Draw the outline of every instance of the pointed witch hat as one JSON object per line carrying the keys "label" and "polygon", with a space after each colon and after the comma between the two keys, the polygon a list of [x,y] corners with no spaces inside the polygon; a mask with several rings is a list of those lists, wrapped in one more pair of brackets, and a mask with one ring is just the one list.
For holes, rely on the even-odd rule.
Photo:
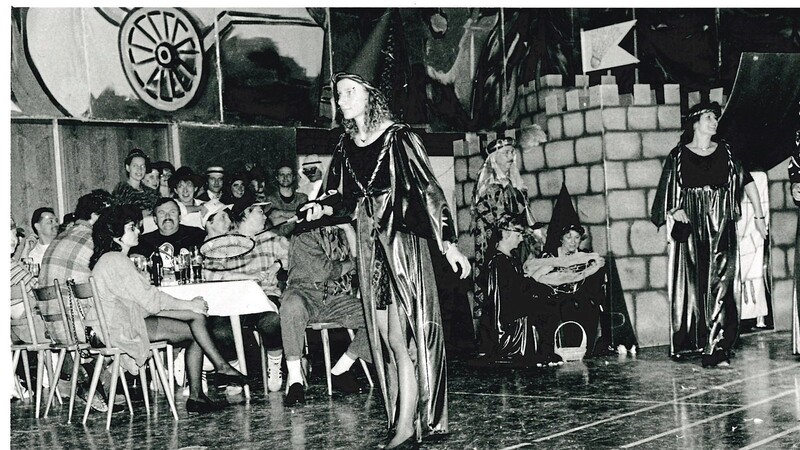
{"label": "pointed witch hat", "polygon": [[384,55],[384,48],[389,36],[392,13],[392,9],[387,9],[380,18],[376,26],[359,52],[349,65],[346,71],[335,73],[332,77],[332,81],[335,85],[341,78],[350,78],[374,90],[379,91],[380,83],[380,75],[381,65]]}
{"label": "pointed witch hat", "polygon": [[562,183],[562,187],[556,201],[548,228],[546,241],[543,251],[553,254],[557,254],[558,249],[561,245],[561,238],[563,230],[569,227],[583,235],[584,230],[580,223],[580,219],[573,205],[565,183]]}

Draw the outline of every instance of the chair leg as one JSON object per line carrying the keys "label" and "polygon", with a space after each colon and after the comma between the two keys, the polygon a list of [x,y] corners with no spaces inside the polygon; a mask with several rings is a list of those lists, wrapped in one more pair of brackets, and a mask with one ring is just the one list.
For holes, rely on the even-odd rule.
{"label": "chair leg", "polygon": [[[178,420],[178,417],[175,404],[175,400],[174,391],[168,386],[172,386],[172,378],[169,378],[163,367],[163,361],[159,358],[154,358],[153,361],[155,364],[157,373],[160,378],[162,386],[164,387],[165,394],[173,416],[176,421]],[[156,353],[155,349],[152,353]]]}
{"label": "chair leg", "polygon": [[39,351],[41,352],[37,352],[38,356],[37,367],[36,398],[35,400],[36,404],[35,409],[35,417],[38,419],[40,416],[41,397],[43,385],[44,372],[44,368],[45,364],[43,359],[45,356],[43,351]]}
{"label": "chair leg", "polygon": [[267,354],[260,333],[254,329],[253,333],[255,337],[257,343],[260,349],[261,360],[262,378],[264,389],[265,395],[269,394],[268,383]]}
{"label": "chair leg", "polygon": [[[12,377],[14,380],[15,386],[19,395],[20,400],[24,401],[24,397],[22,387],[16,374],[16,370],[18,366],[20,357],[22,350],[18,349],[13,351],[12,358]],[[30,386],[27,387],[30,388]]]}
{"label": "chair leg", "polygon": [[174,398],[175,397],[174,392],[174,348],[172,344],[167,344],[166,350],[167,366],[167,371],[169,383],[165,386],[165,390],[169,390],[170,395]]}
{"label": "chair leg", "polygon": [[[159,390],[159,385],[155,382],[157,379],[157,375],[155,370],[153,366],[151,364],[149,367],[150,373],[150,377],[154,384],[153,389],[154,393],[157,395],[160,389]],[[142,389],[150,389],[149,385],[147,386],[142,386]]]}
{"label": "chair leg", "polygon": [[57,380],[58,377],[54,375],[52,356],[52,352],[45,350],[40,352],[45,361],[45,367],[47,370],[47,374],[50,386],[49,391],[53,391],[55,393],[60,405],[63,405],[60,392],[58,387]]}
{"label": "chair leg", "polygon": [[327,386],[329,396],[333,395],[332,394],[331,371],[331,365],[330,344],[328,330],[326,329],[321,329],[321,334],[323,346],[324,358],[326,372],[326,376]]}
{"label": "chair leg", "polygon": [[[58,377],[50,377],[52,378],[56,378],[54,383],[51,378],[51,387],[45,408],[44,417],[48,417],[49,410],[52,403],[53,398],[56,391],[53,387],[58,381]],[[54,372],[57,374],[61,371],[65,357],[66,353],[66,349],[62,348],[58,350],[58,358]]]}
{"label": "chair leg", "polygon": [[[367,365],[365,361],[359,357],[359,361],[365,374],[369,384],[371,388],[374,388],[374,384]],[[351,341],[354,339],[355,335],[354,331],[351,329],[347,329],[348,334],[350,337]]]}
{"label": "chair leg", "polygon": [[[101,374],[105,357],[102,355],[97,355],[93,373],[93,375],[86,401],[86,405],[84,409],[84,414],[82,420],[82,422],[85,426],[91,406]],[[113,409],[113,405],[112,401],[110,401],[109,409]]]}
{"label": "chair leg", "polygon": [[72,374],[71,377],[70,396],[68,418],[68,424],[71,423],[75,398],[77,389],[77,384],[80,366],[81,359],[79,350],[74,350],[73,355],[74,361]]}
{"label": "chair leg", "polygon": [[121,355],[114,355],[111,372],[111,378],[110,391],[108,397],[108,409],[106,421],[106,430],[109,430],[113,411],[114,400],[116,393],[117,383],[121,373],[120,370],[120,363]]}
{"label": "chair leg", "polygon": [[[119,369],[119,378],[122,385],[123,391],[130,414],[133,416],[132,402],[131,402],[129,390],[126,378],[124,369]],[[113,399],[109,401],[112,403],[112,405],[108,408],[113,409]]]}
{"label": "chair leg", "polygon": [[[150,415],[150,409],[149,394],[148,389],[142,389],[146,410],[148,415]],[[147,382],[146,371],[144,367],[139,370],[139,378],[141,386],[147,386]]]}
{"label": "chair leg", "polygon": [[[21,352],[24,367],[24,371],[26,382],[27,388],[30,394],[34,392],[34,387],[31,381],[32,380],[30,372],[30,366],[28,354],[27,350],[23,349]],[[32,394],[31,397],[32,400]]]}

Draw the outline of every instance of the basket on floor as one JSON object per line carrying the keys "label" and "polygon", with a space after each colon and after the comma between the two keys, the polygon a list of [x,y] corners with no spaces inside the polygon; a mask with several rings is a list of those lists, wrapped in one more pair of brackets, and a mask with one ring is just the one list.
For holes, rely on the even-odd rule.
{"label": "basket on floor", "polygon": [[[554,333],[554,352],[558,355],[565,361],[578,361],[583,359],[586,353],[587,347],[587,336],[585,330],[578,322],[572,321],[565,321],[559,325]],[[562,327],[568,324],[573,324],[579,328],[580,328],[582,335],[582,340],[580,346],[576,347],[562,347],[560,342],[559,333]]]}

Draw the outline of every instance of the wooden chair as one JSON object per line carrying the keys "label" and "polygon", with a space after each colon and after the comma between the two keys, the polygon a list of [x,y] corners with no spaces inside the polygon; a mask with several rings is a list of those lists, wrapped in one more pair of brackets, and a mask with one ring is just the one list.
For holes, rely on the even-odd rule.
{"label": "wooden chair", "polygon": [[[346,328],[337,322],[312,322],[307,325],[306,329],[318,330],[321,334],[326,372],[326,377],[328,394],[332,396],[331,368],[332,370],[331,362],[329,330],[334,329]],[[373,381],[368,368],[366,362],[359,358],[359,362],[360,362],[371,388],[374,387]],[[346,329],[351,340],[354,338],[355,334],[352,329]],[[308,353],[307,347],[305,353]],[[307,339],[306,341],[306,348],[307,346]]]}
{"label": "wooden chair", "polygon": [[[37,352],[37,374],[35,396],[35,417],[40,418],[41,397],[44,377],[44,368],[47,368],[50,387],[50,399],[57,390],[58,377],[54,373],[49,353],[52,349],[50,342],[39,342],[34,323],[34,309],[24,285],[16,284],[11,287],[10,299],[12,303],[20,299],[25,309],[25,318],[11,320],[11,328],[17,336],[29,336],[32,342],[22,342],[12,343],[12,373],[20,398],[23,398],[22,388],[16,380],[15,373],[21,356],[23,361],[27,387],[31,389],[30,365],[28,358],[28,352]],[[58,398],[61,403],[60,393]]]}
{"label": "wooden chair", "polygon": [[[33,289],[39,311],[52,341],[51,348],[59,352],[55,370],[55,374],[60,374],[67,352],[72,356],[74,363],[71,377],[69,410],[67,424],[71,421],[76,393],[81,351],[88,349],[89,345],[78,340],[75,332],[73,320],[63,296],[64,288],[58,280],[54,280],[54,285]],[[51,390],[45,407],[44,417],[48,416],[55,390]]]}
{"label": "wooden chair", "polygon": [[[103,348],[91,348],[90,352],[98,355],[83,417],[82,424],[86,423],[91,406],[91,402],[95,393],[104,361],[108,357],[113,359],[111,372],[112,376],[109,395],[109,407],[106,420],[106,429],[109,429],[113,410],[113,399],[115,398],[118,378],[121,382],[131,416],[133,412],[127,385],[124,378],[124,372],[120,365],[120,360],[125,351],[115,346],[109,334],[105,314],[97,295],[98,290],[94,278],[90,277],[89,287],[76,285],[73,289],[77,297],[88,299],[95,312],[98,326],[105,340]],[[151,343],[151,361],[155,362],[158,374],[163,387],[174,419],[178,420],[174,399],[174,391],[168,386],[172,386],[171,382],[167,377],[159,352],[160,348],[166,349],[166,342],[159,342]],[[144,397],[149,415],[149,403],[147,391],[146,371],[142,368],[139,372]]]}

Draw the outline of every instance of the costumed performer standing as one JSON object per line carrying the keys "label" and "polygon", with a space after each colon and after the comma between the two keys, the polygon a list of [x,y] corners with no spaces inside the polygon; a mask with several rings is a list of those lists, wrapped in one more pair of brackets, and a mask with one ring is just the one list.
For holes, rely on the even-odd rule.
{"label": "costumed performer standing", "polygon": [[767,231],[757,187],[738,159],[733,156],[730,145],[721,140],[713,141],[721,111],[719,103],[699,103],[690,109],[683,125],[684,131],[677,146],[667,155],[651,212],[651,220],[658,228],[668,222],[674,240],[669,247],[668,294],[671,300],[670,355],[676,359],[691,354],[703,353],[702,366],[707,367],[729,362],[730,350],[738,333],[738,315],[734,298],[737,245],[735,225],[740,215],[740,205],[743,193],[751,200],[755,213],[755,226],[762,238],[766,238]]}
{"label": "costumed performer standing", "polygon": [[[470,274],[469,261],[455,245],[457,234],[445,196],[433,173],[421,139],[405,124],[395,122],[384,95],[375,86],[377,59],[382,54],[373,48],[383,42],[388,26],[388,13],[367,41],[362,54],[347,71],[333,75],[337,103],[343,117],[344,132],[335,148],[326,179],[325,191],[335,190],[342,194],[342,204],[332,207],[313,202],[300,209],[309,211],[306,220],[316,220],[325,215],[351,215],[355,220],[357,239],[358,274],[374,362],[384,398],[389,425],[396,430],[385,448],[416,448],[422,435],[448,432],[447,395],[444,338],[436,284],[427,240],[433,241],[455,271],[461,270],[461,279]],[[419,430],[421,435],[415,433],[415,421]],[[384,361],[384,347],[389,359]]]}
{"label": "costumed performer standing", "polygon": [[[800,220],[798,220],[796,241],[794,277],[795,290],[793,297],[793,303],[792,330],[793,354],[800,355],[800,257],[796,256],[800,254]],[[794,153],[790,159],[788,171],[789,175],[791,196],[796,206],[800,207],[800,130],[796,134],[796,145]],[[800,208],[798,210],[798,218],[800,218]]]}

